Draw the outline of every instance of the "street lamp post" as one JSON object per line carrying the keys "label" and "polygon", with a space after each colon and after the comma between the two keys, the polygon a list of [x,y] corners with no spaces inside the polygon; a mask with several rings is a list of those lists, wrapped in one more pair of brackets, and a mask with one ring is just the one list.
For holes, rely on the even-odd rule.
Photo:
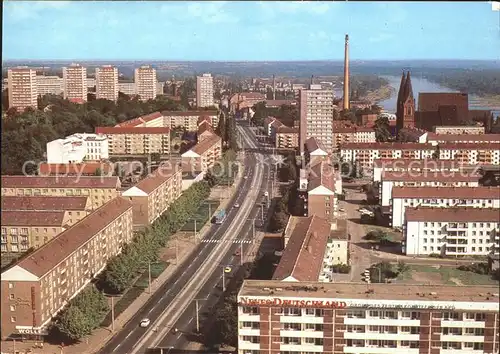
{"label": "street lamp post", "polygon": [[199,334],[200,330],[199,311],[199,301],[204,301],[209,300],[206,298],[204,299],[195,299],[195,303],[196,319],[196,330]]}

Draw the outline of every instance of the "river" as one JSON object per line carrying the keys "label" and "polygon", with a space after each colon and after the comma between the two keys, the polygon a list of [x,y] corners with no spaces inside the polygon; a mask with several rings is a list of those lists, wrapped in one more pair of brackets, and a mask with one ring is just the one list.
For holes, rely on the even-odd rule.
{"label": "river", "polygon": [[[411,77],[413,91],[416,102],[416,107],[418,107],[418,94],[421,92],[457,92],[456,90],[450,89],[433,82],[428,81],[427,79],[416,77]],[[397,96],[401,80],[401,77],[391,76],[383,76],[395,90],[391,98],[379,102],[378,104],[385,110],[392,113],[396,113],[396,106]],[[472,94],[469,98],[469,109],[485,109],[487,110],[492,108],[475,105],[476,99]],[[500,110],[493,110],[494,117],[500,115]]]}

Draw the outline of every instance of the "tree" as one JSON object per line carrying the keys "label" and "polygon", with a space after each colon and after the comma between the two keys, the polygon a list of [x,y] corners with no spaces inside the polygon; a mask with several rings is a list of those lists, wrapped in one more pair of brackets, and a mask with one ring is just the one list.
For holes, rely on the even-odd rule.
{"label": "tree", "polygon": [[106,298],[93,284],[86,288],[71,301],[73,306],[76,306],[82,310],[84,310],[86,315],[89,317],[91,326],[92,325],[93,328],[97,328],[103,320],[109,311],[109,306]]}
{"label": "tree", "polygon": [[375,122],[374,128],[375,130],[376,138],[377,142],[386,142],[390,140],[392,136],[390,132],[390,126],[389,121],[387,117],[379,117]]}
{"label": "tree", "polygon": [[90,317],[87,313],[86,310],[74,305],[69,305],[69,307],[61,313],[55,324],[56,328],[64,335],[71,340],[75,341],[79,340],[85,336],[91,334],[94,328]]}
{"label": "tree", "polygon": [[210,187],[215,187],[213,186],[217,185],[217,179],[212,172],[212,171],[208,170],[204,178],[205,182],[206,180],[207,182]]}
{"label": "tree", "polygon": [[271,232],[277,232],[283,230],[286,225],[288,221],[288,215],[283,211],[281,210],[274,212],[270,220],[270,224],[269,227]]}
{"label": "tree", "polygon": [[106,286],[109,288],[108,291],[115,294],[120,294],[124,292],[129,286],[135,274],[133,272],[131,268],[131,264],[126,262],[125,261],[124,257],[116,256],[107,264],[106,271],[103,275]]}
{"label": "tree", "polygon": [[218,333],[220,337],[217,341],[224,345],[236,346],[238,341],[238,331],[237,308],[237,302],[236,295],[232,295],[227,297],[226,296],[223,306],[219,308],[216,313],[216,321],[215,326]]}

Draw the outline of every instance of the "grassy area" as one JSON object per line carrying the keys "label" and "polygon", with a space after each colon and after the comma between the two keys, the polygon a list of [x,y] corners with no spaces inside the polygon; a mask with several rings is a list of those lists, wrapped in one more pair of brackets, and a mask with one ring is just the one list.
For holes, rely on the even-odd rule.
{"label": "grassy area", "polygon": [[209,221],[209,209],[211,209],[212,215],[211,214],[210,219],[218,207],[221,201],[218,200],[208,200],[200,206],[194,215],[192,219],[185,224],[182,228],[181,231],[189,232],[194,231],[194,220],[196,220],[197,230],[200,230],[203,225]]}
{"label": "grassy area", "polygon": [[491,275],[482,275],[471,272],[459,270],[455,267],[436,266],[436,267],[424,265],[410,265],[410,270],[401,275],[398,280],[402,281],[423,283],[427,282],[435,284],[456,285],[499,285],[498,281],[492,279]]}
{"label": "grassy area", "polygon": [[383,232],[387,234],[389,238],[392,242],[400,242],[404,239],[402,233],[397,232],[390,228],[374,225],[364,225],[365,230],[366,234],[372,231],[378,230]]}
{"label": "grassy area", "polygon": [[[148,272],[146,268],[146,271],[141,275],[133,286],[125,293],[118,299],[115,299],[115,319],[123,312],[147,289],[149,285],[148,278]],[[151,277],[152,281],[155,279],[168,267],[169,263],[160,261],[160,262],[151,265]],[[106,327],[111,325],[111,311],[105,318],[102,323],[102,326]]]}

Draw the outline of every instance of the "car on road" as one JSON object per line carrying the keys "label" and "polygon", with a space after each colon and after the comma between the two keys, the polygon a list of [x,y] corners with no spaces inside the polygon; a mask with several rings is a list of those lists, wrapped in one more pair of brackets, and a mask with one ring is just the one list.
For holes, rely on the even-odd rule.
{"label": "car on road", "polygon": [[264,194],[265,197],[268,197],[269,195],[268,191],[265,191]]}
{"label": "car on road", "polygon": [[146,328],[147,327],[150,325],[150,319],[146,318],[144,319],[142,319],[140,323],[140,327]]}
{"label": "car on road", "polygon": [[239,203],[235,203],[234,206],[234,208],[239,208],[240,207]]}
{"label": "car on road", "polygon": [[234,256],[240,256],[241,254],[240,250],[239,249],[234,252]]}
{"label": "car on road", "polygon": [[227,266],[224,268],[224,272],[226,273],[230,273],[232,269],[231,267]]}

